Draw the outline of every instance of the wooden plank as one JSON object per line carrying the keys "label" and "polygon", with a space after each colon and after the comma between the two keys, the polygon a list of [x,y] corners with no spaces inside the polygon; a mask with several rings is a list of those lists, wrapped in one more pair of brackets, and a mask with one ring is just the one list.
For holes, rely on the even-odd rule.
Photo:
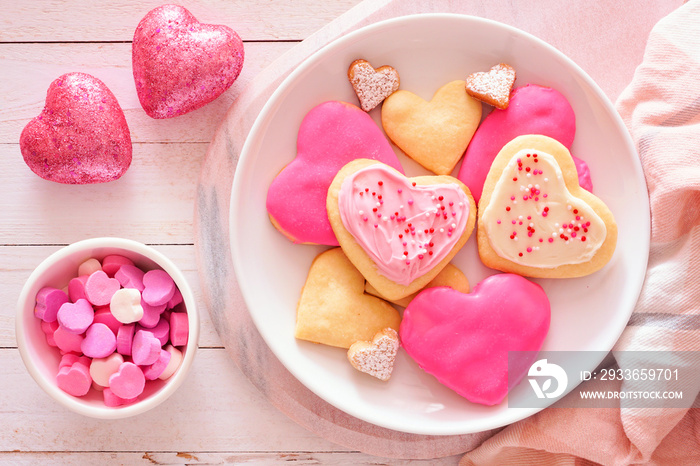
{"label": "wooden plank", "polygon": [[[15,318],[17,302],[22,287],[32,271],[41,261],[60,248],[60,246],[0,246],[0,283],[4,283],[0,290],[0,347],[8,348],[16,347],[15,328]],[[212,323],[201,294],[194,247],[190,245],[155,245],[154,248],[168,257],[180,268],[193,291],[200,316],[200,347],[222,347],[221,341]]]}
{"label": "wooden plank", "polygon": [[4,428],[0,437],[0,452],[88,451],[125,452],[194,452],[198,451],[255,452],[294,451],[323,452],[348,450],[323,439],[300,427],[269,403],[228,358],[224,349],[199,349],[190,373],[179,390],[159,406],[137,417],[111,421],[97,420],[72,413],[51,399],[31,378],[26,370],[16,349],[0,349],[0,365],[2,372],[0,379],[0,409]]}
{"label": "wooden plank", "polygon": [[5,163],[0,174],[0,220],[3,226],[0,236],[0,244],[66,244],[81,239],[99,236],[122,236],[148,243],[165,244],[193,244],[192,222],[197,179],[201,162],[207,149],[207,144],[135,144],[131,166],[120,179],[112,182],[88,185],[65,185],[44,180],[32,172],[23,161],[17,144],[0,146],[0,156]]}
{"label": "wooden plank", "polygon": [[[172,465],[182,464],[195,465],[234,464],[257,465],[287,465],[291,463],[299,465],[356,466],[375,466],[379,465],[392,466],[404,465],[409,463],[405,460],[381,458],[356,452],[235,452],[157,452],[150,451],[133,453],[111,452],[90,452],[82,453],[60,452],[14,452],[0,453],[0,463],[9,463],[17,465],[33,465],[39,463],[53,462],[68,466],[89,464]],[[457,465],[461,455],[451,457],[427,460],[413,460],[409,464],[437,466]]]}
{"label": "wooden plank", "polygon": [[[4,2],[2,16],[0,20],[0,42],[75,41],[130,41],[139,22],[148,11],[164,3],[159,0],[122,0],[118,2],[102,2],[97,4],[89,0],[34,0],[26,1]],[[360,0],[265,0],[239,0],[234,2],[191,0],[184,0],[177,3],[187,8],[200,22],[226,25],[232,28],[245,40],[300,40],[308,36],[358,3]]]}
{"label": "wooden plank", "polygon": [[51,82],[63,74],[78,71],[90,74],[103,81],[114,94],[125,114],[133,143],[144,142],[208,142],[231,105],[248,83],[263,69],[296,44],[283,42],[279,43],[245,43],[246,58],[241,74],[235,83],[216,100],[197,110],[172,119],[156,120],[146,115],[139,103],[132,75],[130,43],[99,44],[95,43],[43,44],[0,44],[0,80],[3,84],[3,91],[0,95],[0,143],[18,143],[21,132],[25,125],[42,111],[47,90]]}

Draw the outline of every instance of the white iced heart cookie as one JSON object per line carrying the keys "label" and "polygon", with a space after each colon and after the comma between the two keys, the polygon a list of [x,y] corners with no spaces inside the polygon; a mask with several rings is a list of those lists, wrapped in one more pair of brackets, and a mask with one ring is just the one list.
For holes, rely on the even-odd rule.
{"label": "white iced heart cookie", "polygon": [[479,253],[484,264],[492,268],[525,276],[558,278],[584,276],[599,270],[610,260],[616,245],[617,227],[611,211],[600,199],[579,186],[575,165],[567,148],[552,138],[540,135],[527,135],[515,138],[503,147],[494,161],[487,178],[479,205],[478,234]]}

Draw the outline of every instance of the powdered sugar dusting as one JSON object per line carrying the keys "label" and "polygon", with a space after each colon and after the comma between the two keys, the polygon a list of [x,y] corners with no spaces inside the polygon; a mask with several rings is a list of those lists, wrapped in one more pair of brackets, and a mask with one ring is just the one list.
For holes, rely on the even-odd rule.
{"label": "powdered sugar dusting", "polygon": [[362,372],[366,373],[383,381],[388,381],[392,373],[399,346],[399,341],[397,332],[391,328],[387,328],[377,333],[372,342],[366,342],[362,341],[354,343],[348,351],[348,359],[354,367]]}
{"label": "powdered sugar dusting", "polygon": [[397,71],[393,68],[389,66],[383,66],[376,70],[367,62],[363,60],[356,60],[350,67],[348,74],[349,79],[358,97],[362,109],[368,112],[380,104],[383,100],[394,92],[399,89],[399,76]]}
{"label": "powdered sugar dusting", "polygon": [[516,76],[515,70],[507,64],[502,63],[493,67],[487,72],[472,73],[466,80],[466,89],[468,94],[477,99],[485,102],[498,108],[503,109],[508,107],[510,95]]}

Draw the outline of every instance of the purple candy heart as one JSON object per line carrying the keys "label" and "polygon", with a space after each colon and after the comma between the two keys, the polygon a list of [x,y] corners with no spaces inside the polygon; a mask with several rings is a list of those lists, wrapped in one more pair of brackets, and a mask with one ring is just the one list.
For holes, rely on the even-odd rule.
{"label": "purple candy heart", "polygon": [[36,297],[35,316],[46,322],[51,322],[56,321],[58,311],[63,304],[69,302],[68,296],[62,291],[58,289],[50,287],[44,287],[38,292]]}

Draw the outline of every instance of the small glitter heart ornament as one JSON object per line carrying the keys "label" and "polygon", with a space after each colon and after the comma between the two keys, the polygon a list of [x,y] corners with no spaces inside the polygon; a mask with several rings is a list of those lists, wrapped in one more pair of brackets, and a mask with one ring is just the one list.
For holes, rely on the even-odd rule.
{"label": "small glitter heart ornament", "polygon": [[120,178],[130,166],[132,155],[131,139],[125,116],[115,97],[102,81],[86,73],[68,73],[57,78],[49,87],[43,111],[26,125],[20,136],[20,149],[25,162],[34,173],[47,180],[67,184],[84,184],[108,182]]}
{"label": "small glitter heart ornament", "polygon": [[197,109],[214,100],[229,88],[240,74],[244,59],[244,49],[242,40],[231,28],[221,25],[202,24],[186,9],[177,5],[163,5],[148,12],[138,25],[134,34],[132,48],[132,66],[138,97],[145,112],[153,118],[159,119],[175,117]]}

